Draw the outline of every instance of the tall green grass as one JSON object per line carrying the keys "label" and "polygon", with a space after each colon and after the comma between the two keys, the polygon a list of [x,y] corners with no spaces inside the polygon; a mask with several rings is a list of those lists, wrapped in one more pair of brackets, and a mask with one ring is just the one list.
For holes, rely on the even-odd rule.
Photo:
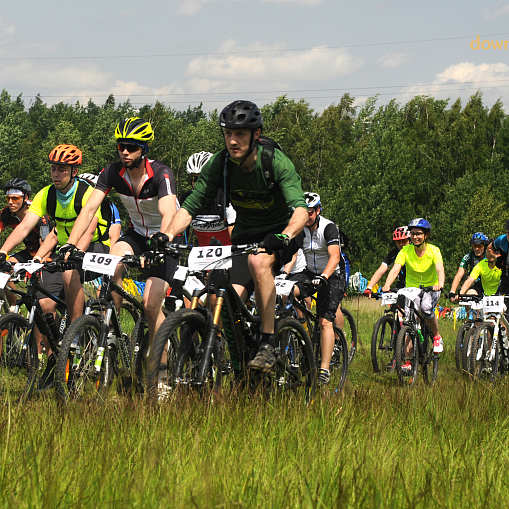
{"label": "tall green grass", "polygon": [[[311,407],[305,408],[299,398],[277,397],[269,400],[227,392],[213,398],[180,393],[168,404],[151,406],[142,401],[114,397],[102,406],[84,402],[60,409],[49,394],[18,407],[12,396],[0,411],[0,507],[60,508],[76,507],[210,508],[214,507],[307,508],[351,507],[374,508],[485,507],[509,501],[508,425],[509,391],[504,382],[492,387],[467,382],[455,370],[453,353],[455,337],[452,322],[440,321],[447,351],[441,356],[438,383],[432,388],[420,381],[414,390],[397,387],[394,376],[373,376],[369,354],[369,342],[374,321],[382,314],[379,306],[364,303],[359,311],[361,348],[351,368],[346,394],[338,397],[319,393]],[[347,306],[355,312],[356,300]]]}

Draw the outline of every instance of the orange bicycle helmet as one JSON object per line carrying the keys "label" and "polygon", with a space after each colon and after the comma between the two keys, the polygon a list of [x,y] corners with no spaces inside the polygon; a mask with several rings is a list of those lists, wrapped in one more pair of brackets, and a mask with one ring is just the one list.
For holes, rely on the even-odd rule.
{"label": "orange bicycle helmet", "polygon": [[63,145],[63,144],[55,147],[50,153],[48,158],[50,163],[62,164],[66,165],[77,166],[82,163],[82,151],[73,145]]}

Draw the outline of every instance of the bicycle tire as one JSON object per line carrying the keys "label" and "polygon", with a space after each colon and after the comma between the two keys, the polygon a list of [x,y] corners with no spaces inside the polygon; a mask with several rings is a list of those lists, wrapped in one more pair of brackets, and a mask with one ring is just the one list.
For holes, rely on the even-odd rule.
{"label": "bicycle tire", "polygon": [[493,384],[499,379],[499,371],[501,354],[500,333],[499,331],[499,336],[497,342],[494,358],[492,362],[492,369],[490,381],[492,385]]}
{"label": "bicycle tire", "polygon": [[433,337],[431,335],[428,339],[428,350],[422,364],[422,369],[423,379],[427,384],[431,385],[435,383],[437,379],[438,374],[439,360],[439,355],[433,351],[432,341],[429,340]]}
{"label": "bicycle tire", "polygon": [[375,373],[380,373],[388,371],[388,367],[389,363],[393,364],[394,354],[391,344],[394,321],[392,315],[384,315],[379,318],[374,327],[371,342],[371,357],[373,369]]}
{"label": "bicycle tire", "polygon": [[[61,403],[67,403],[74,400],[79,400],[89,395],[98,402],[104,400],[112,371],[109,362],[109,352],[107,344],[99,346],[101,327],[101,322],[92,315],[82,315],[72,322],[63,337],[60,351],[58,355],[55,371],[55,387],[57,398]],[[103,357],[98,372],[96,364],[99,360],[100,351]]]}
{"label": "bicycle tire", "polygon": [[285,392],[299,392],[303,390],[305,404],[311,404],[316,391],[316,367],[313,349],[308,333],[299,320],[292,317],[285,317],[276,321],[274,335],[277,357],[275,377],[278,390]]}
{"label": "bicycle tire", "polygon": [[357,351],[358,342],[357,331],[357,327],[353,316],[349,310],[344,308],[341,308],[344,318],[344,324],[342,329],[346,339],[348,346],[348,359],[349,365],[353,360]]}
{"label": "bicycle tire", "polygon": [[459,372],[463,371],[463,348],[465,345],[465,337],[468,331],[471,327],[471,323],[463,323],[459,329],[457,334],[455,348],[455,359],[456,367]]}
{"label": "bicycle tire", "polygon": [[[395,351],[395,358],[399,384],[403,386],[413,387],[416,383],[418,375],[418,362],[419,358],[417,345],[415,343],[415,338],[411,333],[413,328],[409,326],[403,326],[400,331],[397,337]],[[411,343],[412,354],[406,356],[405,352],[406,340],[407,336],[409,336]],[[411,363],[412,367],[408,374],[403,372],[402,367],[408,359]]]}
{"label": "bicycle tire", "polygon": [[124,301],[121,305],[119,317],[119,320],[123,331],[128,334],[133,330],[140,317],[138,310],[129,302]]}
{"label": "bicycle tire", "polygon": [[[474,381],[478,381],[485,371],[490,372],[492,368],[485,359],[487,352],[488,344],[493,337],[494,331],[494,327],[492,323],[488,322],[485,322],[478,327],[474,336],[473,337],[473,342],[469,358],[470,363],[469,366],[469,374]],[[490,380],[491,378],[491,372],[490,374]]]}
{"label": "bicycle tire", "polygon": [[472,348],[473,338],[476,332],[477,327],[473,326],[466,333],[464,338],[464,342],[462,350],[461,360],[462,372],[465,375],[469,376],[469,360],[468,356],[471,349]]}
{"label": "bicycle tire", "polygon": [[[171,314],[162,324],[153,339],[147,364],[147,390],[150,400],[161,400],[167,397],[179,386],[192,387],[197,378],[200,361],[201,346],[205,338],[207,321],[205,316],[197,310],[181,309]],[[219,388],[222,380],[221,362],[218,348],[214,348],[211,373],[211,385],[215,388]],[[163,356],[166,352],[166,364]]]}
{"label": "bicycle tire", "polygon": [[331,379],[331,384],[336,385],[336,391],[342,391],[344,387],[346,380],[350,363],[348,345],[345,335],[342,329],[334,325],[333,324],[334,338],[335,338],[334,349],[331,361],[330,369]]}
{"label": "bicycle tire", "polygon": [[[35,335],[32,330],[29,330],[29,325],[27,319],[16,313],[9,313],[0,316],[0,368],[2,372],[0,375],[0,383],[3,390],[3,385],[9,383],[7,379],[7,374],[12,375],[16,375],[24,371],[26,375],[26,382],[22,391],[21,400],[28,398],[31,394],[36,383],[38,371],[39,361],[38,352]],[[23,348],[26,342],[26,334],[30,334],[26,348]]]}

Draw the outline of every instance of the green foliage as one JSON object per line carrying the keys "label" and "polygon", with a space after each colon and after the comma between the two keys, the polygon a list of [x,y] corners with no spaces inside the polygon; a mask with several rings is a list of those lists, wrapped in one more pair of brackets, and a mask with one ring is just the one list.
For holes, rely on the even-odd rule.
{"label": "green foliage", "polygon": [[[499,100],[489,109],[483,103],[481,92],[476,92],[463,107],[459,99],[452,103],[427,96],[416,96],[403,106],[394,100],[383,106],[377,106],[377,96],[356,107],[354,97],[348,94],[319,113],[313,111],[305,100],[296,100],[283,96],[262,108],[265,134],[279,142],[301,176],[303,189],[320,193],[325,204],[324,215],[337,222],[352,240],[349,252],[355,269],[369,276],[392,246],[391,231],[415,217],[426,217],[433,225],[432,241],[441,248],[444,257],[447,279],[451,279],[474,231],[483,230],[492,235],[503,233],[503,225],[509,214],[509,120]],[[202,150],[216,152],[222,149],[223,141],[217,123],[218,111],[204,112],[201,104],[179,112],[158,102],[135,111],[129,101],[119,104],[111,94],[102,106],[90,101],[86,103],[45,105],[38,95],[26,109],[21,96],[13,98],[4,89],[0,95],[0,184],[14,176],[26,178],[36,191],[50,182],[47,155],[56,143],[75,143],[83,150],[83,171],[96,173],[116,157],[114,128],[121,119],[131,116],[143,116],[152,123],[156,135],[149,156],[167,164],[174,172],[179,194],[190,187],[184,165],[191,154]],[[121,207],[121,215],[125,223],[128,217]]]}

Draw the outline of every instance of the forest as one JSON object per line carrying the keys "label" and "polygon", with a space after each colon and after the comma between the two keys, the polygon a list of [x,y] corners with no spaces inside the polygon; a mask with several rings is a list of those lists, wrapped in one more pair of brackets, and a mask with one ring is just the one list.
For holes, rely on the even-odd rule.
{"label": "forest", "polygon": [[[509,119],[499,99],[490,109],[483,104],[482,92],[478,91],[464,104],[459,100],[439,100],[429,96],[416,96],[404,105],[394,100],[380,106],[375,95],[357,107],[354,97],[348,94],[321,112],[315,112],[305,100],[296,101],[283,96],[262,108],[265,135],[277,141],[293,162],[302,180],[303,190],[318,192],[324,205],[323,215],[337,223],[350,239],[347,251],[355,271],[359,270],[369,277],[392,246],[392,231],[415,217],[426,217],[433,226],[431,242],[441,248],[448,281],[452,280],[462,256],[469,251],[469,237],[477,230],[493,237],[505,233],[504,224],[509,215]],[[150,158],[162,161],[173,170],[179,194],[190,187],[185,168],[187,159],[192,153],[203,150],[216,152],[224,148],[217,121],[218,111],[205,112],[201,105],[181,111],[159,103],[134,110],[129,101],[117,104],[111,95],[103,105],[88,103],[46,105],[39,96],[29,104],[3,90],[0,96],[0,185],[15,176],[25,178],[32,186],[34,193],[50,182],[48,154],[57,143],[76,144],[83,152],[82,172],[97,173],[116,158],[114,130],[119,120],[131,116],[139,116],[151,121],[156,136],[150,150]],[[125,228],[127,221],[125,210],[120,207]],[[5,198],[1,192],[0,205],[5,206]]]}

